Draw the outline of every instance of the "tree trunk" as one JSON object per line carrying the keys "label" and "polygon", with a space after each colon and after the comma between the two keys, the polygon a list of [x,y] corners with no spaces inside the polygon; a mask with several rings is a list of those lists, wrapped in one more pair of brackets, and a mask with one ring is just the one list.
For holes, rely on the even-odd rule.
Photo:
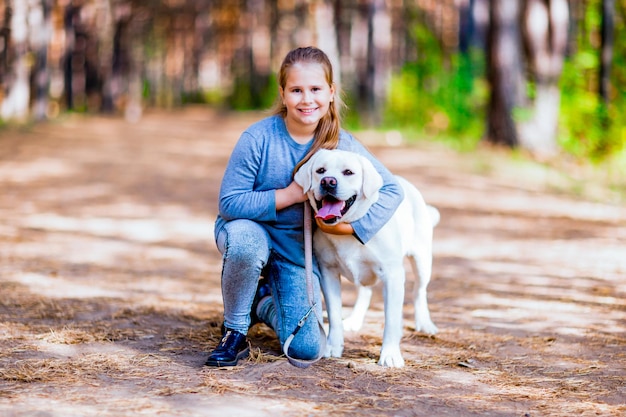
{"label": "tree trunk", "polygon": [[474,17],[473,13],[475,0],[461,0],[459,3],[459,34],[458,47],[460,53],[466,56],[469,54],[470,49],[474,36]]}
{"label": "tree trunk", "polygon": [[519,18],[519,2],[515,0],[490,0],[490,22],[487,39],[488,47],[488,80],[491,87],[491,93],[488,107],[486,140],[491,143],[513,147],[518,146],[518,136],[512,112],[520,94],[518,76],[521,67],[520,62],[521,46],[518,22]]}
{"label": "tree trunk", "polygon": [[9,66],[9,54],[10,30],[12,11],[10,0],[6,0],[5,3],[0,4],[0,79],[0,97],[4,96],[2,94],[6,89],[7,77]]}
{"label": "tree trunk", "polygon": [[602,0],[602,13],[601,36],[601,53],[600,68],[599,93],[601,101],[605,103],[609,103],[610,73],[613,51],[614,27],[613,17],[615,10],[615,0]]}
{"label": "tree trunk", "polygon": [[14,58],[10,64],[10,69],[5,81],[9,89],[8,93],[1,104],[0,111],[0,117],[5,120],[13,119],[20,122],[26,121],[29,114],[30,89],[29,84],[28,51],[28,3],[22,0],[18,0],[13,3],[11,22],[10,42],[7,47],[9,49],[12,42]]}
{"label": "tree trunk", "polygon": [[338,40],[336,27],[335,10],[331,0],[321,0],[316,4],[315,13],[315,23],[317,46],[327,54],[333,66],[335,83],[339,86],[341,85],[341,73],[339,57]]}
{"label": "tree trunk", "polygon": [[368,7],[368,13],[367,56],[365,72],[365,76],[361,90],[361,97],[365,106],[364,111],[365,116],[361,121],[367,126],[378,126],[382,120],[382,113],[386,98],[387,87],[390,77],[391,19],[384,0],[373,0]]}
{"label": "tree trunk", "polygon": [[102,16],[102,24],[97,28],[98,42],[98,52],[99,72],[102,80],[101,103],[101,111],[109,113],[114,111],[116,98],[115,83],[113,76],[115,31],[117,26],[112,8],[111,0],[100,0],[98,5]]}
{"label": "tree trunk", "polygon": [[79,36],[77,28],[80,17],[80,7],[70,4],[65,7],[64,19],[65,37],[66,41],[65,50],[65,54],[63,60],[64,84],[66,103],[67,109],[74,110],[76,106],[77,96],[79,104],[82,104],[84,95],[84,72],[81,67],[84,62],[84,54],[81,53],[81,48],[84,43]]}
{"label": "tree trunk", "polygon": [[560,95],[558,84],[567,47],[569,20],[569,11],[567,0],[527,0],[524,20],[526,40],[529,60],[536,85],[536,93],[533,109],[533,115],[530,121],[521,127],[520,141],[523,147],[535,153],[546,155],[554,154],[557,149],[557,135]]}
{"label": "tree trunk", "polygon": [[358,86],[359,74],[356,73],[357,67],[356,63],[358,59],[365,56],[365,52],[355,51],[353,45],[360,46],[352,41],[356,38],[355,33],[359,28],[364,28],[362,32],[356,34],[362,38],[367,36],[366,27],[362,18],[355,10],[353,0],[335,0],[334,9],[339,60],[340,62],[339,75],[342,85],[342,90],[353,93]]}
{"label": "tree trunk", "polygon": [[265,4],[263,0],[254,0],[248,3],[248,10],[250,14],[251,23],[249,31],[251,50],[250,49],[251,56],[249,72],[249,82],[251,87],[252,101],[252,105],[256,107],[263,107],[267,105],[265,97],[271,75],[271,45],[269,27],[270,21],[270,17],[266,10]]}
{"label": "tree trunk", "polygon": [[34,59],[33,67],[31,71],[32,85],[32,89],[34,93],[34,98],[33,115],[36,120],[43,120],[47,118],[49,99],[49,95],[50,73],[48,63],[48,46],[51,39],[52,31],[51,17],[53,4],[53,0],[39,0],[35,3],[31,3],[30,24],[39,29],[31,31],[31,47],[33,51]]}

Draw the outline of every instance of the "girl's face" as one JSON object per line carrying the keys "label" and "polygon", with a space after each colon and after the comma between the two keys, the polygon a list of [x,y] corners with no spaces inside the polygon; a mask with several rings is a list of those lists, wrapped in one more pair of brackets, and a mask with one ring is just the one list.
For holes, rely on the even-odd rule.
{"label": "girl's face", "polygon": [[302,139],[310,139],[319,121],[328,111],[334,95],[334,86],[328,85],[323,66],[315,63],[299,63],[289,67],[284,88],[280,88],[280,95],[287,110],[286,122],[287,128],[292,136],[297,136]]}

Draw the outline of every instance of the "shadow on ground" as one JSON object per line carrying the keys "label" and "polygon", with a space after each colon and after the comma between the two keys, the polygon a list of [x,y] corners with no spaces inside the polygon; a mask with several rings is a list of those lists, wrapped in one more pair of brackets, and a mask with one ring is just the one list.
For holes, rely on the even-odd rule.
{"label": "shadow on ground", "polygon": [[[251,330],[252,357],[231,370],[203,368],[206,352],[216,344],[221,321],[220,260],[212,239],[218,189],[228,156],[241,131],[260,115],[231,115],[197,108],[178,112],[149,114],[136,125],[112,118],[73,116],[61,121],[0,133],[0,414],[10,416],[133,416],[137,415],[208,416],[394,415],[519,416],[624,415],[626,369],[625,276],[626,211],[618,206],[584,200],[552,191],[521,175],[513,178],[471,170],[468,158],[429,144],[389,146],[367,136],[369,148],[393,171],[411,180],[442,213],[442,221],[436,230],[434,274],[429,295],[432,315],[441,332],[434,338],[413,332],[411,304],[405,302],[405,330],[402,347],[408,365],[402,369],[385,369],[376,365],[383,329],[382,294],[376,291],[363,331],[347,335],[345,355],[302,370],[287,364],[271,331],[260,324]],[[356,294],[348,282],[343,293],[348,308]]]}

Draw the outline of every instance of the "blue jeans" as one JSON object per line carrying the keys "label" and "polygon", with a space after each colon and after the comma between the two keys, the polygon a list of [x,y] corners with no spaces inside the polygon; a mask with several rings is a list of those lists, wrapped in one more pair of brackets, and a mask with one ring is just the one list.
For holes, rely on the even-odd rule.
{"label": "blue jeans", "polygon": [[[240,219],[227,222],[216,234],[217,249],[223,254],[223,263],[221,280],[224,309],[224,325],[228,328],[247,334],[250,323],[250,311],[262,270],[270,284],[276,320],[272,324],[282,346],[296,327],[298,322],[310,308],[305,268],[294,264],[273,251],[270,237],[262,225],[250,220]],[[311,314],[293,340],[289,348],[289,355],[298,359],[310,360],[318,357],[321,346],[321,338],[326,336],[320,332],[315,313]],[[322,317],[319,276],[314,270],[313,279],[313,291],[318,317]],[[267,317],[259,317],[266,322],[271,322]]]}

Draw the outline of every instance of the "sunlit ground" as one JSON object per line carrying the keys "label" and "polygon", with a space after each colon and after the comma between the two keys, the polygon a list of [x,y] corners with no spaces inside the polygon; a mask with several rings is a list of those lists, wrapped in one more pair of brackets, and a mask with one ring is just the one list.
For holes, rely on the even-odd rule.
{"label": "sunlit ground", "polygon": [[[543,169],[527,176],[527,168],[490,156],[459,155],[434,144],[410,146],[365,134],[371,149],[391,170],[410,179],[443,214],[435,233],[434,276],[428,291],[431,313],[441,332],[433,339],[413,332],[410,274],[404,308],[405,330],[402,346],[407,366],[399,371],[376,366],[383,330],[382,292],[376,291],[362,332],[347,334],[344,358],[322,361],[304,371],[293,367],[282,358],[272,333],[261,325],[251,329],[252,357],[233,370],[214,370],[202,366],[207,352],[218,342],[222,313],[220,282],[221,261],[212,239],[217,195],[226,160],[241,130],[259,115],[226,116],[199,109],[148,115],[136,125],[108,118],[74,116],[62,122],[38,125],[26,131],[1,131],[0,148],[0,414],[10,416],[261,415],[392,415],[521,416],[624,415],[626,391],[626,280],[626,210],[618,203],[568,191],[561,176]],[[355,296],[354,287],[344,284],[346,314]]]}

